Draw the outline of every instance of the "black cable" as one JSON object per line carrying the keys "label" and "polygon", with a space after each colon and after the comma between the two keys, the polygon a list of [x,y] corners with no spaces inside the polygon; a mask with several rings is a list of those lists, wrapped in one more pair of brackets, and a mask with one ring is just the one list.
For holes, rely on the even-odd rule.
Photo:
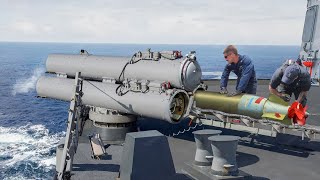
{"label": "black cable", "polygon": [[120,79],[123,74],[123,79],[124,77],[124,73],[126,66],[131,62],[127,62],[123,68],[119,76],[118,81],[119,84],[122,83]]}
{"label": "black cable", "polygon": [[124,85],[122,84],[120,84],[116,89],[115,93],[116,91],[116,95],[117,93],[120,97],[122,95],[120,93],[122,92],[118,93],[119,88]]}
{"label": "black cable", "polygon": [[127,63],[126,63],[121,72],[118,79],[118,82],[121,82],[120,77],[121,79],[122,74],[124,79],[124,72],[128,64],[133,64],[141,60],[140,58],[139,60],[134,62],[133,59],[134,61],[134,57],[136,57],[136,52]]}
{"label": "black cable", "polygon": [[[121,88],[124,87],[124,86],[121,80],[121,77],[122,75],[124,80],[124,72],[127,66],[127,65],[132,64],[134,64],[140,61],[142,59],[140,58],[136,61],[134,61],[134,57],[135,58],[137,53],[135,53],[131,58],[124,66],[121,72],[117,81],[116,80],[116,84],[120,84],[119,85],[116,89],[116,94],[118,94],[120,96],[124,95],[129,92],[129,90],[124,93],[122,92]],[[120,93],[119,91],[120,89]]]}

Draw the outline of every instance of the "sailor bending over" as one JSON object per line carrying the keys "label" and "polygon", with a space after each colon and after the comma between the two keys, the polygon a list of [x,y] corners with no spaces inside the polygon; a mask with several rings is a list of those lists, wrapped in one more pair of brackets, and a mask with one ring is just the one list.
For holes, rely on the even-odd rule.
{"label": "sailor bending over", "polygon": [[[254,66],[251,60],[248,56],[238,54],[238,52],[235,46],[231,45],[227,46],[223,53],[224,57],[228,64],[226,65],[220,81],[221,94],[228,94],[228,96],[234,96],[242,93],[255,94],[256,94],[257,85],[256,74],[254,68]],[[238,79],[237,77],[236,91],[231,93],[228,93],[227,88],[228,81],[230,73],[231,72],[233,72],[237,75]]]}

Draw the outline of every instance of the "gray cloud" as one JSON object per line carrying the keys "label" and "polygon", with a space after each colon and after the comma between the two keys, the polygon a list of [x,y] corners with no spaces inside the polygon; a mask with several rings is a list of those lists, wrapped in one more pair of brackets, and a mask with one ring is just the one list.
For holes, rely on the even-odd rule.
{"label": "gray cloud", "polygon": [[303,24],[307,1],[295,0],[201,0],[173,0],[169,1],[163,0],[154,1],[150,0],[117,0],[93,0],[89,1],[81,0],[70,0],[66,1],[60,0],[20,0],[12,1],[6,0],[1,3],[3,8],[0,12],[2,19],[0,23],[0,38],[4,41],[43,41],[66,42],[94,42],[117,43],[164,43],[175,44],[179,43],[198,44],[224,44],[228,43],[241,44],[300,44]]}

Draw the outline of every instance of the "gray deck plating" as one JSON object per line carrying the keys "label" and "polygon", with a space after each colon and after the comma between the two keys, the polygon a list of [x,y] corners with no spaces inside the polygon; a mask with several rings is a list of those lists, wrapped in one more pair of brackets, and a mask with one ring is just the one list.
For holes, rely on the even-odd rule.
{"label": "gray deck plating", "polygon": [[96,160],[91,158],[91,147],[89,143],[88,135],[94,132],[91,121],[87,121],[85,125],[84,131],[79,141],[78,149],[76,153],[73,165],[73,174],[72,179],[89,179],[96,180],[100,179],[115,180],[116,176],[117,178],[120,167],[120,163],[122,151],[122,145],[114,145],[107,147],[106,152],[107,150],[108,155],[104,156],[101,160]]}
{"label": "gray deck plating", "polygon": [[[290,180],[299,179],[309,179],[314,180],[319,179],[320,175],[319,167],[320,157],[320,140],[312,140],[308,142],[304,141],[298,141],[296,138],[288,136],[281,138],[283,142],[291,145],[283,145],[277,144],[276,138],[260,136],[253,136],[248,133],[217,128],[206,126],[202,126],[196,129],[209,128],[222,130],[222,134],[241,136],[237,152],[237,162],[240,170],[252,175],[254,179],[286,179]],[[118,145],[112,145],[107,148],[108,155],[101,160],[95,160],[91,159],[91,148],[89,144],[88,135],[94,131],[91,122],[87,121],[83,134],[80,139],[79,146],[74,161],[72,179],[110,179],[114,180],[118,175],[122,151],[122,146]],[[189,163],[193,161],[196,148],[191,131],[173,138],[168,136],[171,152],[177,173],[182,173],[182,169],[185,167],[185,163]],[[188,122],[184,122],[174,125],[159,120],[142,118],[137,121],[141,130],[150,130],[155,129],[166,135],[170,135],[188,126]],[[309,111],[311,114],[306,123],[320,126],[320,116],[316,114],[319,113],[320,106],[319,87],[313,87],[309,93],[308,100]],[[268,81],[260,79],[257,94],[266,97],[268,96]],[[204,82],[209,85],[209,90],[217,91],[219,88],[218,81]],[[234,90],[233,81],[231,81],[228,90],[230,91]],[[188,177],[181,174],[176,179],[188,179]]]}

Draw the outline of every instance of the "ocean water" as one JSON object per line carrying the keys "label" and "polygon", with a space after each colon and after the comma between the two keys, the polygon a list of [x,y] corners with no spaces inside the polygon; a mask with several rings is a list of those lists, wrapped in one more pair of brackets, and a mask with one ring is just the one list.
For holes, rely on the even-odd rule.
{"label": "ocean water", "polygon": [[[66,127],[67,111],[69,104],[66,102],[36,98],[35,85],[37,80],[45,71],[45,63],[47,55],[51,53],[77,53],[82,49],[86,49],[89,53],[97,55],[129,56],[138,51],[142,51],[150,48],[155,51],[168,50],[180,50],[185,54],[194,49],[197,53],[197,58],[201,66],[203,73],[203,78],[208,79],[219,79],[226,63],[222,55],[225,45],[146,45],[124,44],[80,44],[58,43],[8,43],[2,42],[0,45],[0,179],[51,179],[54,173],[55,163],[55,147],[57,143],[64,135]],[[250,56],[253,60],[258,78],[270,78],[275,69],[286,59],[297,58],[299,51],[299,46],[244,46],[238,46],[240,54],[245,54]]]}

